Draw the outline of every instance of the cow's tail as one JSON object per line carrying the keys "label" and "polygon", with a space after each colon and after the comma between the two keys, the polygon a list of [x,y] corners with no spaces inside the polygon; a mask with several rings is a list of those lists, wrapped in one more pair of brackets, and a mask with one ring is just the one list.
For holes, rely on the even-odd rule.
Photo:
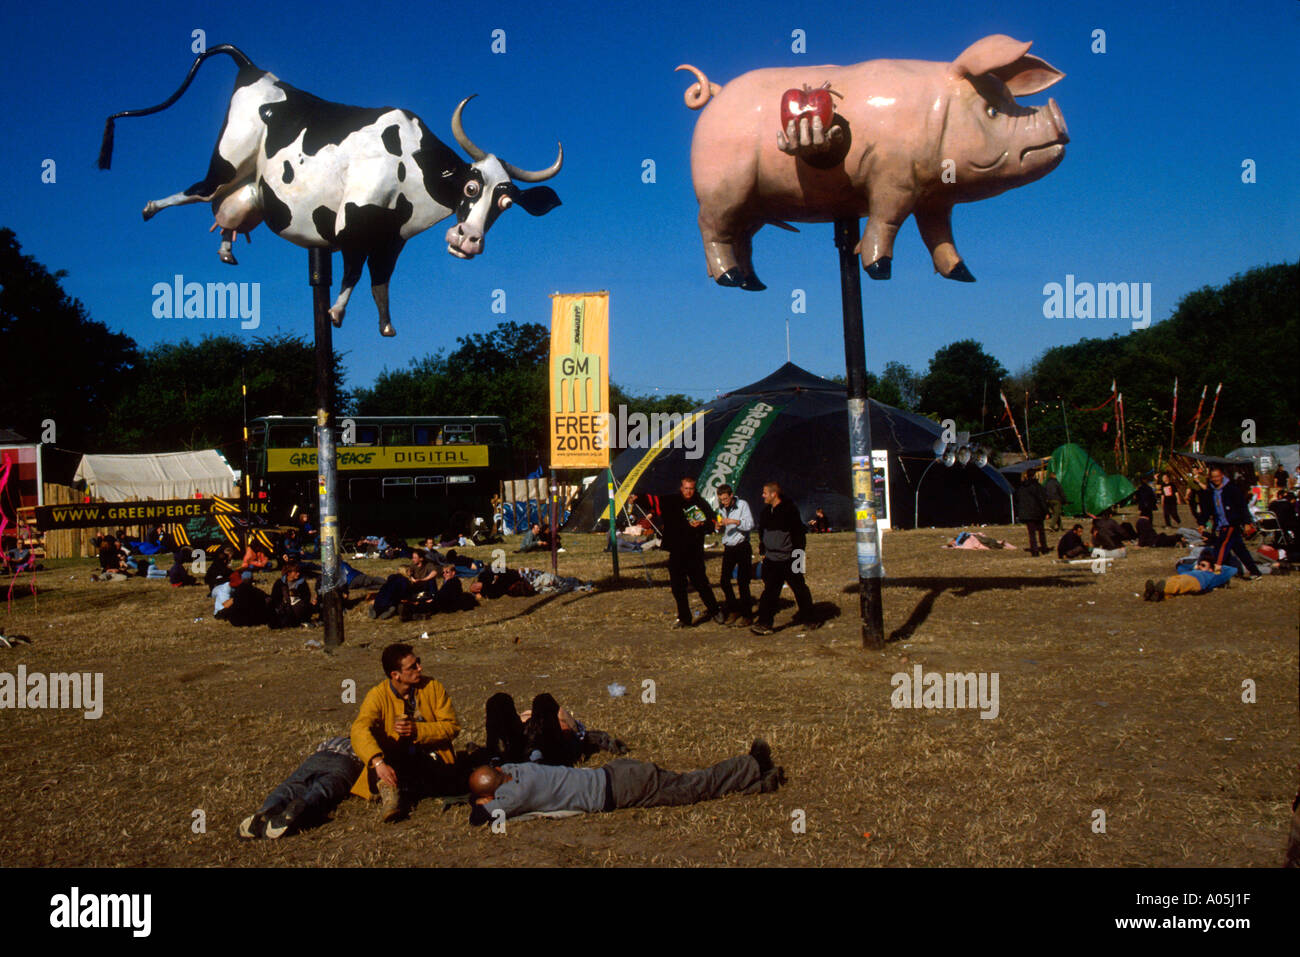
{"label": "cow's tail", "polygon": [[710,82],[702,71],[689,64],[678,65],[675,71],[688,71],[694,75],[697,82],[686,91],[684,98],[685,105],[693,110],[700,110],[708,103],[711,98],[719,93],[721,88],[716,84]]}
{"label": "cow's tail", "polygon": [[254,68],[251,60],[238,48],[229,44],[221,44],[209,48],[197,57],[180,87],[165,101],[155,106],[143,109],[122,111],[112,115],[107,119],[98,160],[98,169],[105,170],[110,169],[114,138],[114,125],[117,118],[149,115],[166,109],[178,100],[188,88],[202,63],[208,58],[217,54],[225,54],[234,59],[241,69]]}

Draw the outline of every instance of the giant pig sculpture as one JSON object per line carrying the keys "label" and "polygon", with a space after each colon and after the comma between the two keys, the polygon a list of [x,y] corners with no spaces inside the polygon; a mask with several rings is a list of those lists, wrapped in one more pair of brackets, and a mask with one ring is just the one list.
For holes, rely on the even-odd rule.
{"label": "giant pig sculpture", "polygon": [[[1043,91],[1065,75],[1027,51],[1032,44],[993,34],[974,43],[950,63],[882,59],[852,65],[762,69],[746,73],[720,88],[694,66],[681,65],[698,79],[685,95],[688,107],[703,110],[693,134],[691,163],[709,275],[722,285],[757,291],[765,288],[755,275],[751,259],[753,235],[766,223],[793,230],[787,221],[827,222],[842,218],[870,218],[857,250],[864,269],[874,279],[890,278],[894,236],[912,213],[938,272],[951,280],[975,281],[953,244],[950,221],[952,205],[986,198],[1045,176],[1061,162],[1069,136],[1061,111],[1051,97],[1046,106],[1023,107],[1014,98]],[[783,129],[779,118],[784,94],[826,86],[837,95],[832,131],[818,121],[812,135],[791,122]]]}

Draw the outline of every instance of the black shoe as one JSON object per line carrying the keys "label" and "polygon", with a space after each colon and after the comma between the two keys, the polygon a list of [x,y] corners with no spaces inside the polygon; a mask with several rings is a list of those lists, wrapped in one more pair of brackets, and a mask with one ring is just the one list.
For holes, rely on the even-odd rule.
{"label": "black shoe", "polygon": [[756,738],[753,742],[749,751],[749,755],[757,761],[759,768],[761,774],[765,774],[774,767],[772,757],[770,745],[764,740],[760,738]]}
{"label": "black shoe", "polygon": [[697,626],[710,620],[713,616],[706,611],[704,611],[697,614],[692,618],[691,625],[693,626]]}
{"label": "black shoe", "polygon": [[716,624],[725,625],[728,621],[728,614],[722,610],[718,610],[713,614],[712,619]]}
{"label": "black shoe", "polygon": [[693,622],[679,618],[676,619],[671,627],[675,630],[688,628],[692,627]]}
{"label": "black shoe", "polygon": [[763,636],[774,634],[774,628],[770,625],[760,623],[756,623],[750,629],[752,634]]}
{"label": "black shoe", "polygon": [[1153,580],[1148,579],[1145,583],[1143,598],[1146,601],[1155,601],[1155,584]]}

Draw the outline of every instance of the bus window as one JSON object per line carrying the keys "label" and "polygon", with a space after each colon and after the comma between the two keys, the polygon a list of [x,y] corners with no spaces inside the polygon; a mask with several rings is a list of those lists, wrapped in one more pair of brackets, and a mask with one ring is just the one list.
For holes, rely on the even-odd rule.
{"label": "bus window", "polygon": [[353,478],[348,481],[348,497],[351,502],[376,502],[382,499],[383,491],[380,478]]}
{"label": "bus window", "polygon": [[409,501],[414,499],[415,495],[413,480],[408,477],[386,477],[382,479],[383,491],[383,498],[385,502],[402,501]]}
{"label": "bus window", "polygon": [[314,429],[310,426],[284,425],[276,425],[271,428],[269,448],[307,448],[317,446]]}
{"label": "bus window", "polygon": [[476,439],[478,445],[504,445],[506,441],[505,426],[498,424],[476,425]]}
{"label": "bus window", "polygon": [[358,425],[355,429],[355,440],[354,444],[358,446],[373,446],[378,444],[379,427],[372,425]]}
{"label": "bus window", "polygon": [[467,424],[449,424],[444,427],[445,440],[447,444],[473,444],[474,438],[474,426]]}
{"label": "bus window", "polygon": [[411,427],[407,425],[384,425],[382,430],[383,436],[383,445],[388,446],[406,446],[411,444]]}
{"label": "bus window", "polygon": [[425,499],[435,496],[445,496],[445,477],[439,476],[415,476],[415,497]]}
{"label": "bus window", "polygon": [[454,475],[447,477],[447,484],[475,484],[475,477],[472,475]]}
{"label": "bus window", "polygon": [[434,445],[440,431],[437,426],[425,426],[414,426],[414,444],[420,446]]}

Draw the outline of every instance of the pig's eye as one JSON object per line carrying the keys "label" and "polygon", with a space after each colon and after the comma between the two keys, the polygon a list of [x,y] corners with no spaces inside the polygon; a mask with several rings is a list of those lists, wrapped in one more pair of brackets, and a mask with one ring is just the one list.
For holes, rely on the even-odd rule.
{"label": "pig's eye", "polygon": [[985,110],[987,116],[991,119],[996,118],[999,114],[999,112],[993,105],[988,105]]}

